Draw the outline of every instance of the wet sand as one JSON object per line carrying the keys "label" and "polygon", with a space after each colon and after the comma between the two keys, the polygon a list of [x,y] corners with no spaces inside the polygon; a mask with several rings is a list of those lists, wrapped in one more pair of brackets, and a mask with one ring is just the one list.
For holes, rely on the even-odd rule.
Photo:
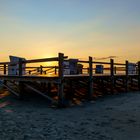
{"label": "wet sand", "polygon": [[78,140],[76,139],[85,140],[140,140],[140,92],[130,93],[124,93],[117,95],[104,97],[99,99],[99,100],[88,103],[80,104],[76,106],[71,107],[62,109],[50,108],[47,103],[45,99],[39,97],[33,99],[33,97],[25,101],[20,101],[13,97],[13,95],[9,95],[5,91],[5,94],[0,94],[0,140]]}

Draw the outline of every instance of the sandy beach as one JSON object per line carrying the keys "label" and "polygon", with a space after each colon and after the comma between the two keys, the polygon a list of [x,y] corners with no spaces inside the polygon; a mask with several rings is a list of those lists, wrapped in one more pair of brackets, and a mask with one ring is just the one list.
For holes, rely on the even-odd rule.
{"label": "sandy beach", "polygon": [[67,108],[60,109],[54,108],[50,108],[47,103],[46,100],[40,97],[33,97],[33,96],[26,100],[21,101],[16,99],[14,96],[9,94],[5,90],[5,93],[0,95],[1,100],[0,101],[0,140],[78,140],[76,139],[85,140],[139,140],[140,138],[140,92],[130,93],[124,93],[117,95],[112,95],[98,99],[99,100],[90,102],[82,103],[78,105]]}

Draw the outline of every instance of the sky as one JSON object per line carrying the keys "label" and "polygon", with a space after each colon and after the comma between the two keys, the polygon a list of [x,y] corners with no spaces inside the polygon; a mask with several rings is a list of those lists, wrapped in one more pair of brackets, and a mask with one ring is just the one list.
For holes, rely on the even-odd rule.
{"label": "sky", "polygon": [[116,56],[115,61],[125,61],[126,59],[132,61],[136,61],[140,60],[140,0],[0,0],[0,61],[7,61],[9,55],[21,56],[27,59],[39,58],[43,58],[55,56],[60,52],[64,53],[67,57],[85,59],[89,56],[95,57],[99,57]]}

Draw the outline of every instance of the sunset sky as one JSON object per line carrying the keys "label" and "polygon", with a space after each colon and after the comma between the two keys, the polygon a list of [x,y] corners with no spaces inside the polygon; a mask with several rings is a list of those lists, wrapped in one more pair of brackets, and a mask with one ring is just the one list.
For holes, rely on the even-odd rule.
{"label": "sunset sky", "polygon": [[116,61],[123,61],[128,58],[131,61],[135,61],[140,60],[140,0],[0,0],[0,61],[8,61],[8,55],[13,55],[20,56],[24,57],[28,59],[35,58],[43,58],[47,57],[56,56],[58,52],[62,52],[70,57],[75,58],[86,58],[90,56],[96,57],[117,56]]}

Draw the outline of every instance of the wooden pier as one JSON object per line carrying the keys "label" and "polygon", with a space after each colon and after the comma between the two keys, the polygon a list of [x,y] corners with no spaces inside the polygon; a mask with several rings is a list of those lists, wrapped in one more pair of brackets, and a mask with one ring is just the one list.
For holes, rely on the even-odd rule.
{"label": "wooden pier", "polygon": [[[115,94],[131,91],[136,91],[140,90],[140,62],[136,62],[136,69],[135,73],[131,74],[129,72],[129,63],[127,60],[124,64],[120,63],[115,63],[113,59],[110,60],[110,62],[100,62],[94,61],[92,57],[89,57],[87,61],[78,60],[78,64],[86,65],[82,69],[83,72],[79,74],[75,74],[65,75],[64,72],[65,67],[64,66],[64,62],[68,62],[68,57],[63,54],[64,53],[59,53],[57,57],[40,59],[26,60],[19,59],[19,61],[12,63],[14,65],[18,65],[17,71],[18,71],[17,75],[8,75],[8,67],[11,63],[9,62],[0,62],[0,72],[1,70],[0,79],[1,80],[0,85],[7,89],[19,98],[24,98],[27,90],[37,93],[46,98],[53,103],[57,104],[59,106],[65,106],[66,101],[72,101],[77,98],[82,101],[85,100],[92,100],[104,95]],[[40,67],[26,66],[24,69],[26,70],[26,74],[23,75],[23,64],[43,63],[41,62],[57,62],[57,66],[38,66]],[[95,73],[95,65],[105,65],[104,71],[107,71],[107,73],[101,73],[99,74]]]}

